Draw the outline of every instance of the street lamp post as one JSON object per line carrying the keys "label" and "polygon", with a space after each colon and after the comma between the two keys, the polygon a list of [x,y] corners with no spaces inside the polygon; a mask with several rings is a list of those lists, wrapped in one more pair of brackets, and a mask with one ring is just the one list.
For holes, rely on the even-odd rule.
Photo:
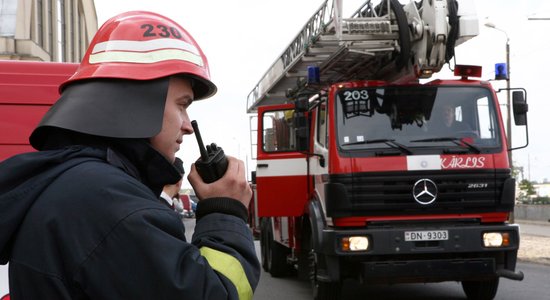
{"label": "street lamp post", "polygon": [[[512,148],[512,138],[511,107],[510,84],[510,39],[507,33],[503,30],[497,27],[492,22],[486,22],[485,26],[499,31],[505,34],[506,38],[506,60],[507,70],[506,85],[507,91],[506,89],[507,95],[507,121],[506,125],[508,144],[508,149]],[[509,165],[511,169],[513,167],[512,152],[508,150]]]}

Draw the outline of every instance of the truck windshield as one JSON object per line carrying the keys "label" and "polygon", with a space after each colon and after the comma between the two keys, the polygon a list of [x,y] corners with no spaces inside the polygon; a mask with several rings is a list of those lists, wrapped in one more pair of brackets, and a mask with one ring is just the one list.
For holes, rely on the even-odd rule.
{"label": "truck windshield", "polygon": [[416,86],[412,87],[385,87],[342,89],[336,92],[336,117],[338,141],[341,151],[371,150],[372,155],[398,155],[436,153],[489,153],[499,150],[501,143],[496,109],[490,90],[482,87],[450,86]]}

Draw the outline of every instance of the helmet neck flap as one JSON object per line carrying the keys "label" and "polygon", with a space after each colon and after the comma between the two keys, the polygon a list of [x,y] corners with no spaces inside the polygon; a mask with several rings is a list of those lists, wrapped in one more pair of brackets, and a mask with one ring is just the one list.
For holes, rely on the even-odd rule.
{"label": "helmet neck flap", "polygon": [[50,109],[30,136],[31,145],[36,149],[41,150],[49,134],[49,128],[60,128],[95,136],[119,138],[151,138],[161,131],[165,102],[168,89],[169,77],[155,80],[142,81],[128,80],[104,80],[82,81],[74,83],[67,87],[60,98]]}

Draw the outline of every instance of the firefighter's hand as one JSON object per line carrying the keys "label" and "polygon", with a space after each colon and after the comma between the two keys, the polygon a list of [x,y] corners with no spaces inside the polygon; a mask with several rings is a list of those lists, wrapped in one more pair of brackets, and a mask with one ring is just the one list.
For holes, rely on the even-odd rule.
{"label": "firefighter's hand", "polygon": [[244,162],[233,157],[227,155],[228,163],[228,167],[223,177],[209,184],[204,182],[197,171],[194,164],[191,165],[191,171],[188,177],[188,179],[194,190],[199,200],[204,199],[218,197],[225,197],[234,199],[239,201],[248,207],[250,201],[252,196],[252,191],[246,179],[245,172]]}

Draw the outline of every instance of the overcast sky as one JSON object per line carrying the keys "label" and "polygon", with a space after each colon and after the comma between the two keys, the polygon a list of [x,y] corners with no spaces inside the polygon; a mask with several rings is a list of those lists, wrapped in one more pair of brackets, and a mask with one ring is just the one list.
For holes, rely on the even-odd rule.
{"label": "overcast sky", "polygon": [[[322,4],[322,0],[268,0],[216,1],[158,0],[152,1],[120,0],[115,1],[95,0],[99,25],[118,13],[129,10],[149,10],[168,16],[182,25],[197,41],[209,59],[212,79],[218,86],[218,92],[213,98],[193,104],[190,109],[191,118],[197,120],[205,143],[215,142],[224,148],[227,153],[245,160],[251,156],[249,132],[249,117],[246,113],[246,97],[267,69],[283,51],[318,7]],[[545,88],[550,81],[543,77],[550,68],[550,61],[546,56],[550,51],[550,21],[528,21],[529,16],[550,17],[550,5],[541,0],[514,1],[510,0],[484,0],[475,2],[480,22],[480,35],[457,48],[456,55],[457,64],[475,64],[483,66],[483,80],[494,78],[494,63],[506,62],[505,51],[506,35],[500,31],[482,26],[485,22],[490,21],[509,35],[511,48],[511,87],[524,87],[528,91],[530,143],[528,149],[513,151],[513,158],[517,165],[524,167],[524,174],[532,180],[550,179],[549,143],[546,132],[548,116],[550,109],[549,100]],[[187,172],[190,165],[199,155],[194,136],[187,136],[178,155],[184,160]],[[344,1],[344,11],[346,17],[364,1]],[[515,145],[524,141],[521,128],[513,131]],[[255,169],[255,161],[248,160],[248,173]],[[499,93],[501,103],[506,104],[506,93]],[[505,87],[505,82],[493,82],[495,88]],[[450,78],[452,74],[443,71],[438,76]]]}

